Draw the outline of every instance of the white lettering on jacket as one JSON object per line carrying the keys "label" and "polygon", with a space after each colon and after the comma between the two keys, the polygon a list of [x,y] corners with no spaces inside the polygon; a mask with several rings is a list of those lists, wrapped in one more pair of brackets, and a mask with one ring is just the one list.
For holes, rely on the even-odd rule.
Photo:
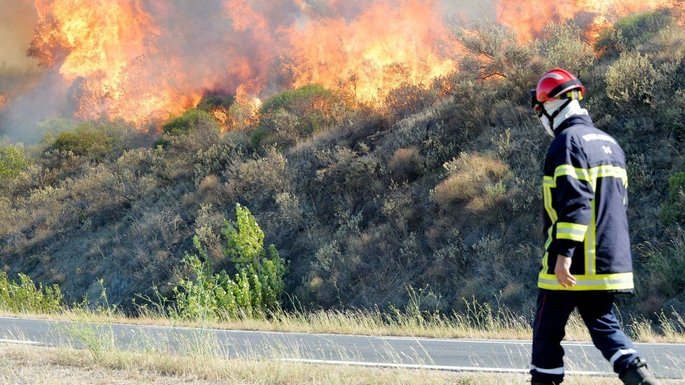
{"label": "white lettering on jacket", "polygon": [[594,134],[587,134],[582,136],[583,140],[587,142],[596,141],[598,140],[602,141],[611,142],[609,143],[617,144],[617,142],[611,137],[607,135],[603,134],[596,134],[592,133]]}

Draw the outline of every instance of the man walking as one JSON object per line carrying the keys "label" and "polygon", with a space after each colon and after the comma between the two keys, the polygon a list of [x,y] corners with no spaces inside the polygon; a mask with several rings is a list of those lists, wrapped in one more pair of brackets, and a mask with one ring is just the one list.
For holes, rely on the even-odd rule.
{"label": "man walking", "polygon": [[657,383],[631,341],[623,332],[613,311],[615,293],[631,293],[634,287],[627,215],[627,177],[624,152],[615,139],[595,127],[586,110],[581,108],[579,102],[585,94],[585,88],[578,79],[566,70],[558,68],[545,73],[531,93],[531,103],[546,132],[554,138],[546,154],[543,185],[546,244],[538,281],[539,293],[534,324],[531,372],[533,385],[559,385],[564,379],[563,350],[560,344],[565,334],[565,326],[572,311],[577,308],[590,333],[593,342],[626,385],[652,385]]}

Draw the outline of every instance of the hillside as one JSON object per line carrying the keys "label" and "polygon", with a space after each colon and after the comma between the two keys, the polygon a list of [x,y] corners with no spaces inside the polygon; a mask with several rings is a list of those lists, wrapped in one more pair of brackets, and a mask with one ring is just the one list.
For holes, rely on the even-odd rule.
{"label": "hillside", "polygon": [[673,309],[685,315],[685,120],[685,33],[669,11],[656,11],[627,17],[601,35],[593,47],[570,24],[552,27],[533,44],[517,43],[514,34],[502,27],[486,24],[454,33],[465,48],[455,72],[424,87],[409,85],[395,89],[380,103],[360,103],[343,92],[311,84],[265,99],[257,115],[249,115],[250,106],[231,95],[207,95],[198,106],[167,122],[159,133],[142,131],[119,121],[82,122],[53,118],[40,123],[45,136],[37,146],[3,143],[0,149],[0,259],[4,270],[12,276],[22,271],[43,284],[58,284],[69,301],[97,300],[104,285],[110,302],[131,310],[138,296],[152,296],[156,286],[165,296],[186,273],[183,256],[194,251],[193,236],[200,240],[215,271],[234,268],[224,256],[223,220],[233,220],[236,203],[248,208],[287,264],[285,308],[294,302],[308,308],[402,307],[408,299],[408,288],[414,288],[426,309],[462,309],[466,298],[505,307],[527,316],[534,304],[535,277],[542,250],[540,170],[549,141],[529,107],[528,91],[546,69],[560,65],[577,74],[588,88],[587,107],[597,126],[619,139],[629,161],[631,231],[637,282],[636,299],[621,305],[635,317]]}

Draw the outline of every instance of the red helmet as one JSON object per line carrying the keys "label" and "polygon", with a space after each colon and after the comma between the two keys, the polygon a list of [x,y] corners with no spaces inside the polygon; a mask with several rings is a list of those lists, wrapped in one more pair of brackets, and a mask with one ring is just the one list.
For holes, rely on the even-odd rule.
{"label": "red helmet", "polygon": [[569,99],[582,100],[585,93],[585,88],[577,78],[569,72],[560,68],[556,68],[545,73],[538,83],[536,89],[531,90],[531,104],[537,113],[543,103],[553,99]]}

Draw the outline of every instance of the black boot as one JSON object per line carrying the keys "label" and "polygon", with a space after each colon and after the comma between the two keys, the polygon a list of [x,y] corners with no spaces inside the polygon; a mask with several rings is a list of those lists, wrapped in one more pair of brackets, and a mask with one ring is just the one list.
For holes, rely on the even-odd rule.
{"label": "black boot", "polygon": [[631,363],[626,371],[621,374],[619,378],[627,385],[657,385],[659,384],[653,374],[649,371],[645,362],[638,358]]}

